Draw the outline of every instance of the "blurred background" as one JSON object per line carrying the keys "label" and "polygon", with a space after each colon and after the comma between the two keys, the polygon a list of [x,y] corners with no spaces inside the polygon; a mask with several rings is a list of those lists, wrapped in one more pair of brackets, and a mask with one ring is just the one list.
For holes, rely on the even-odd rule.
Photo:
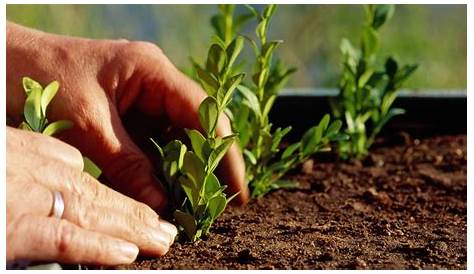
{"label": "blurred background", "polygon": [[[213,33],[210,23],[210,17],[218,11],[215,5],[7,5],[6,12],[8,20],[27,26],[54,33],[93,38],[125,38],[131,40],[144,40],[157,43],[178,67],[185,70],[191,67],[189,57],[193,56],[197,61],[202,61],[205,57],[210,37]],[[394,16],[381,30],[381,46],[380,57],[394,55],[403,63],[417,63],[421,66],[404,86],[410,90],[466,89],[467,19],[466,5],[397,5]],[[356,45],[364,19],[364,10],[362,5],[280,5],[272,21],[270,28],[270,38],[286,41],[276,53],[286,64],[299,68],[287,86],[295,88],[336,88],[341,66],[341,58],[339,44],[342,38],[347,37]],[[255,21],[251,21],[243,30],[243,34],[254,36]],[[236,14],[246,12],[245,7],[238,5]],[[248,49],[246,53],[250,58],[252,53]],[[264,6],[256,5],[259,10]]]}

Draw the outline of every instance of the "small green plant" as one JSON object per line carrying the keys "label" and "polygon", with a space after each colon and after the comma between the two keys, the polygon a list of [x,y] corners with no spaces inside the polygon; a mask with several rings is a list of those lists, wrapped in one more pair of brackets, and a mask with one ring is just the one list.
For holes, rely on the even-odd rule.
{"label": "small green plant", "polygon": [[189,240],[195,241],[207,234],[214,221],[224,210],[229,202],[235,195],[229,198],[224,194],[225,185],[221,185],[214,172],[220,161],[237,137],[233,135],[222,137],[217,136],[216,131],[218,120],[230,102],[234,91],[246,75],[242,73],[234,74],[232,69],[237,57],[242,49],[244,41],[242,37],[237,37],[228,43],[215,36],[208,52],[207,60],[204,67],[193,63],[199,80],[209,96],[199,106],[199,120],[205,135],[197,130],[191,129],[186,130],[192,149],[188,150],[187,146],[180,141],[176,140],[170,142],[162,148],[152,139],[156,146],[160,156],[164,186],[169,195],[170,202],[174,209],[174,219],[180,232],[184,233]]}
{"label": "small green plant", "polygon": [[[246,165],[246,178],[249,182],[252,197],[260,197],[275,189],[296,187],[298,183],[281,179],[284,174],[304,161],[313,154],[322,150],[329,149],[329,143],[340,138],[339,130],[341,126],[341,121],[330,122],[330,118],[327,114],[317,126],[313,127],[306,132],[300,142],[289,145],[284,151],[280,153],[280,144],[286,134],[290,131],[291,127],[273,129],[268,116],[278,94],[287,82],[290,76],[297,69],[293,68],[286,68],[280,60],[272,61],[275,49],[284,41],[278,40],[268,40],[267,33],[271,18],[276,10],[277,5],[267,5],[261,13],[250,6],[246,6],[258,21],[256,29],[257,41],[246,37],[252,47],[256,57],[252,82],[246,85],[242,84],[237,87],[239,92],[226,113],[231,119],[234,130],[239,134],[239,143],[244,153]],[[232,26],[227,26],[228,29],[237,29]],[[221,33],[217,28],[216,30],[217,35]],[[231,16],[227,13],[226,18]]]}
{"label": "small green plant", "polygon": [[365,24],[363,28],[360,43],[360,49],[355,49],[347,39],[343,39],[340,46],[343,57],[343,69],[339,86],[340,91],[337,99],[330,101],[334,116],[345,120],[345,133],[349,136],[349,140],[340,140],[339,145],[339,153],[342,159],[355,158],[364,158],[367,154],[377,135],[388,121],[393,117],[404,113],[403,109],[391,107],[395,100],[403,83],[416,69],[418,65],[408,65],[400,66],[393,56],[386,58],[384,69],[377,69],[377,54],[379,47],[379,35],[378,31],[394,14],[394,5],[367,5],[365,11]]}
{"label": "small green plant", "polygon": [[[59,89],[59,83],[56,81],[50,82],[44,89],[39,83],[28,77],[23,77],[22,82],[24,90],[26,94],[26,99],[23,112],[24,120],[19,126],[19,128],[44,134],[50,136],[52,136],[72,127],[73,123],[68,120],[61,120],[50,123],[47,118],[47,108],[55,96]],[[83,157],[84,163],[84,170],[96,178],[100,177],[101,171],[91,160],[86,157]]]}

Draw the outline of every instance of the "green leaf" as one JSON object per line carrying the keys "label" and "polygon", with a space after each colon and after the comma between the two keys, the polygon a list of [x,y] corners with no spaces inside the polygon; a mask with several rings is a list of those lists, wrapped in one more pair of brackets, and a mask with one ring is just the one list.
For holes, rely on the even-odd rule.
{"label": "green leaf", "polygon": [[282,130],[281,128],[277,128],[277,130],[273,133],[273,137],[272,142],[271,151],[275,151],[274,152],[278,151],[279,146],[281,141],[283,137],[291,131],[292,127],[290,125]]}
{"label": "green leaf", "polygon": [[211,17],[211,25],[213,26],[214,30],[219,37],[223,38],[224,36],[224,17],[220,14],[218,14]]}
{"label": "green leaf", "polygon": [[204,182],[205,172],[204,173],[205,168],[204,164],[193,152],[187,151],[184,156],[184,160],[182,168],[182,172],[194,182],[199,192]]}
{"label": "green leaf", "polygon": [[210,197],[212,197],[215,193],[220,191],[221,187],[218,178],[212,173],[211,173],[207,175],[205,179],[204,188],[205,196],[209,198]]}
{"label": "green leaf", "polygon": [[163,149],[163,154],[164,156],[162,161],[163,163],[163,172],[167,182],[171,185],[173,183],[180,170],[181,170],[184,163],[184,155],[187,150],[186,146],[179,140],[175,140],[168,143]]}
{"label": "green leaf", "polygon": [[27,122],[30,127],[36,132],[41,132],[42,119],[41,104],[41,94],[42,90],[38,89],[31,89],[31,91],[26,100],[24,107],[24,115]]}
{"label": "green leaf", "polygon": [[397,73],[395,80],[397,83],[397,88],[400,87],[403,82],[418,68],[418,65],[416,64],[412,65],[406,65],[401,68]]}
{"label": "green leaf", "polygon": [[193,130],[185,129],[186,134],[187,134],[189,139],[190,139],[193,150],[196,155],[204,162],[208,155],[204,155],[202,150],[205,142],[206,141],[204,137],[199,131],[192,129]]}
{"label": "green leaf", "polygon": [[46,115],[47,108],[50,103],[58,91],[59,89],[59,84],[57,81],[53,81],[45,87],[42,93],[41,98],[41,108],[43,117],[47,116]]}
{"label": "green leaf", "polygon": [[272,189],[281,189],[279,188],[290,189],[297,188],[300,186],[298,182],[289,180],[276,180],[272,185]]}
{"label": "green leaf", "polygon": [[31,128],[26,122],[22,122],[19,126],[18,128],[24,130],[33,131],[33,129],[31,129]]}
{"label": "green leaf", "polygon": [[83,156],[83,160],[84,166],[83,171],[86,172],[96,179],[100,176],[102,172],[100,168],[91,160],[87,157]]}
{"label": "green leaf", "polygon": [[214,96],[216,93],[218,89],[219,85],[218,81],[208,72],[201,68],[199,65],[195,64],[195,69],[198,75],[201,84],[208,94],[210,96]]}
{"label": "green leaf", "polygon": [[316,138],[315,139],[316,129],[318,127],[313,127],[306,131],[301,140],[301,148],[304,156],[312,153],[315,149],[317,145]]}
{"label": "green leaf", "polygon": [[246,157],[250,163],[250,164],[255,165],[257,164],[257,160],[254,155],[250,150],[246,149],[244,149],[243,152],[244,156],[246,156]]}
{"label": "green leaf", "polygon": [[61,132],[65,130],[73,127],[73,123],[71,121],[67,120],[59,120],[61,121],[56,121],[52,123],[51,123],[44,129],[42,133],[49,136],[52,136]]}
{"label": "green leaf", "polygon": [[221,215],[225,208],[227,204],[227,201],[224,194],[220,194],[222,195],[218,195],[209,200],[208,205],[208,211],[212,219],[213,220],[214,220],[219,216]]}
{"label": "green leaf", "polygon": [[252,111],[256,117],[260,117],[261,113],[260,112],[260,106],[259,101],[257,97],[254,92],[253,93],[250,89],[243,85],[239,85],[237,88],[239,92],[243,95],[244,98],[246,103],[245,103]]}
{"label": "green leaf", "polygon": [[173,215],[177,223],[178,224],[182,227],[185,233],[190,240],[193,240],[197,230],[197,226],[196,221],[193,216],[187,213],[183,212],[179,210],[176,210]]}
{"label": "green leaf", "polygon": [[297,143],[295,143],[287,147],[284,151],[281,157],[281,159],[285,159],[293,155],[294,152],[301,147],[301,143],[299,142]]}
{"label": "green leaf", "polygon": [[368,69],[361,75],[358,81],[358,87],[361,88],[365,86],[371,78],[374,72],[372,69]]}
{"label": "green leaf", "polygon": [[324,131],[327,129],[330,119],[330,118],[329,114],[326,114],[321,120],[317,127],[316,126],[314,138],[314,143],[318,144],[321,142]]}
{"label": "green leaf", "polygon": [[368,27],[366,27],[363,32],[362,37],[362,51],[366,59],[367,58],[372,58],[376,52],[378,48],[379,43],[378,38],[376,31],[372,28]]}
{"label": "green leaf", "polygon": [[182,176],[178,177],[178,181],[188,200],[194,211],[199,204],[200,193],[200,189],[196,182],[192,179],[188,177]]}
{"label": "green leaf", "polygon": [[393,57],[388,57],[385,63],[385,68],[386,74],[390,77],[388,78],[393,79],[395,76],[398,70],[398,65],[396,61]]}
{"label": "green leaf", "polygon": [[164,158],[164,154],[163,150],[155,140],[151,138],[149,138],[150,140],[154,145],[158,151],[160,155],[160,158],[164,159],[162,158]]}
{"label": "green leaf", "polygon": [[23,77],[22,80],[23,88],[27,96],[29,96],[32,90],[40,90],[40,92],[42,91],[42,87],[39,83],[28,77]]}
{"label": "green leaf", "polygon": [[213,172],[214,170],[218,165],[218,164],[227,151],[235,140],[235,135],[231,135],[226,137],[222,139],[222,143],[214,150],[211,153],[209,157],[208,164],[208,173]]}
{"label": "green leaf", "polygon": [[211,73],[217,77],[219,77],[226,61],[226,54],[224,48],[219,44],[215,43],[211,45],[211,46],[208,53],[208,58],[206,64],[206,70],[211,72]]}
{"label": "green leaf", "polygon": [[264,10],[262,15],[263,15],[264,18],[270,19],[273,15],[277,8],[277,5],[273,4],[269,4],[271,5],[267,5],[267,6]]}
{"label": "green leaf", "polygon": [[371,136],[372,136],[371,139],[373,139],[381,130],[386,123],[395,116],[400,115],[405,113],[405,110],[403,109],[397,108],[393,108],[388,111],[376,125]]}
{"label": "green leaf", "polygon": [[389,20],[393,15],[395,10],[395,6],[390,4],[386,4],[384,5],[376,5],[375,9],[374,10],[372,26],[375,30],[379,28]]}
{"label": "green leaf", "polygon": [[232,97],[233,92],[237,86],[241,83],[245,76],[244,72],[231,77],[226,83],[225,88],[224,90],[220,90],[217,95],[218,95],[217,100],[220,106],[226,106],[230,101]]}
{"label": "green leaf", "polygon": [[276,98],[276,96],[275,95],[271,95],[267,100],[265,104],[261,115],[262,117],[266,117],[268,116],[271,109]]}
{"label": "green leaf", "polygon": [[336,120],[330,124],[326,132],[326,134],[327,138],[331,140],[334,137],[338,134],[342,126],[342,122],[340,120]]}
{"label": "green leaf", "polygon": [[218,111],[218,104],[216,100],[212,97],[207,97],[201,104],[199,107],[199,118],[201,125],[209,137],[210,136],[214,136],[215,130],[216,125],[217,125],[219,109]]}
{"label": "green leaf", "polygon": [[231,67],[240,53],[242,49],[244,44],[244,40],[242,37],[238,36],[230,43],[226,50],[227,58],[227,64],[225,64],[229,67]]}
{"label": "green leaf", "polygon": [[256,18],[260,20],[260,15],[257,10],[253,7],[247,4],[243,5],[250,11],[250,13],[254,15],[255,17]]}

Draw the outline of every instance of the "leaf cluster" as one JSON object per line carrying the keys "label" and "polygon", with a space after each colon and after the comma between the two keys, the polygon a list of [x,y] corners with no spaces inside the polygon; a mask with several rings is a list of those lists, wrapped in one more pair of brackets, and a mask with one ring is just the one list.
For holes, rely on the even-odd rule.
{"label": "leaf cluster", "polygon": [[278,94],[285,85],[290,77],[296,70],[295,68],[288,68],[279,60],[273,61],[274,52],[283,41],[268,39],[267,34],[271,19],[276,10],[277,5],[268,5],[260,12],[250,6],[246,6],[258,21],[255,32],[256,40],[246,37],[255,54],[254,72],[252,76],[251,83],[239,85],[237,96],[229,108],[228,115],[231,119],[234,129],[239,135],[239,143],[243,151],[246,163],[246,177],[249,182],[252,197],[260,197],[275,189],[282,188],[290,188],[298,185],[294,182],[280,180],[284,174],[304,161],[311,155],[324,149],[328,149],[330,142],[341,137],[339,131],[341,124],[340,120],[329,124],[330,117],[328,115],[323,118],[320,123],[307,131],[300,142],[289,145],[284,151],[280,153],[280,146],[283,139],[290,131],[291,127],[272,129],[272,125],[268,119],[270,111]]}
{"label": "leaf cluster", "polygon": [[215,36],[208,52],[207,59],[204,66],[194,63],[194,67],[197,73],[200,83],[209,95],[199,106],[199,119],[204,135],[200,131],[193,129],[187,129],[186,133],[191,145],[189,149],[185,144],[178,140],[171,141],[162,148],[154,141],[160,155],[163,178],[164,183],[174,209],[174,219],[180,231],[191,241],[195,241],[208,233],[211,226],[218,216],[222,213],[229,202],[234,196],[228,198],[224,192],[225,186],[220,183],[214,172],[220,161],[237,137],[233,135],[222,137],[217,136],[216,131],[218,120],[230,102],[234,91],[244,78],[244,73],[234,74],[232,68],[243,46],[243,37],[236,37],[228,43]]}
{"label": "leaf cluster", "polygon": [[[24,120],[19,126],[19,128],[44,134],[50,136],[52,136],[72,127],[73,123],[68,120],[61,120],[50,123],[47,118],[47,108],[59,90],[59,83],[56,81],[50,82],[44,89],[39,83],[28,77],[23,77],[22,82],[23,88],[26,95],[26,99],[23,112]],[[88,157],[83,157],[84,165],[84,171],[88,173],[95,178],[99,177],[102,171]]]}
{"label": "leaf cluster", "polygon": [[[238,92],[226,112],[231,120],[234,131],[239,134],[239,142],[245,158],[246,166],[246,178],[249,182],[252,197],[261,197],[273,189],[296,187],[296,183],[280,179],[285,173],[305,160],[311,155],[327,147],[330,141],[340,138],[339,131],[341,125],[339,121],[329,124],[329,116],[325,116],[318,125],[308,130],[301,141],[290,145],[281,153],[280,146],[283,139],[290,131],[291,127],[273,129],[268,117],[278,94],[296,69],[287,67],[279,60],[273,60],[274,52],[283,41],[268,39],[268,30],[272,17],[276,11],[277,5],[268,5],[260,12],[252,6],[246,5],[251,15],[258,21],[255,31],[256,39],[245,37],[253,50],[255,57],[254,70],[250,83],[242,84],[237,87]],[[221,9],[222,14],[214,18],[232,18],[233,7],[227,7],[227,9]],[[236,28],[230,26],[227,36],[236,36]],[[213,24],[218,37],[222,31]]]}
{"label": "leaf cluster", "polygon": [[49,122],[46,116],[48,106],[58,91],[59,89],[59,84],[57,81],[53,81],[44,88],[37,82],[27,77],[23,77],[22,84],[23,84],[23,88],[26,94],[26,99],[23,112],[24,116],[24,121],[20,124],[19,128],[31,131],[38,132],[51,136],[72,127],[72,122],[67,120],[62,120],[49,123]]}
{"label": "leaf cluster", "polygon": [[400,66],[394,57],[388,57],[383,68],[377,68],[377,55],[379,48],[379,29],[393,16],[395,7],[391,5],[367,5],[365,9],[365,20],[360,41],[360,48],[356,48],[346,39],[342,40],[340,47],[343,57],[343,69],[339,85],[339,94],[336,99],[330,101],[334,116],[344,120],[344,131],[349,136],[348,140],[339,141],[339,153],[342,158],[361,158],[365,157],[376,136],[387,122],[393,117],[405,113],[403,109],[391,107],[398,95],[400,87],[416,69],[418,65],[406,65]]}

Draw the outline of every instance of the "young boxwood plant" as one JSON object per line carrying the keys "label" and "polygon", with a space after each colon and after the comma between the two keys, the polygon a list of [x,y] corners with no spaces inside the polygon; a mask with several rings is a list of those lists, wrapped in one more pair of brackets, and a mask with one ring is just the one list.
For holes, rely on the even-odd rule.
{"label": "young boxwood plant", "polygon": [[[52,136],[72,127],[73,123],[68,120],[61,120],[49,123],[46,115],[48,106],[55,96],[59,89],[59,83],[56,81],[50,82],[44,89],[39,83],[28,77],[23,77],[22,81],[23,87],[26,94],[26,99],[23,112],[24,120],[18,127],[21,129],[37,132],[50,136]],[[84,171],[87,172],[96,178],[100,177],[101,171],[88,157],[83,157],[84,163]]]}
{"label": "young boxwood plant", "polygon": [[195,69],[202,86],[209,95],[199,106],[199,120],[205,135],[195,129],[187,129],[186,132],[191,144],[191,151],[181,141],[173,140],[162,148],[152,139],[155,144],[160,155],[164,186],[169,195],[170,201],[174,208],[174,219],[180,232],[184,233],[189,240],[195,241],[207,234],[214,221],[224,210],[229,202],[235,195],[229,198],[224,194],[225,185],[221,185],[214,172],[220,161],[237,137],[233,135],[222,137],[217,137],[216,130],[218,119],[230,102],[235,88],[240,84],[244,77],[243,73],[233,74],[232,68],[243,46],[243,37],[237,37],[226,44],[223,40],[216,36],[208,52],[207,60],[204,67],[194,63]]}
{"label": "young boxwood plant", "polygon": [[394,57],[388,57],[385,61],[385,66],[381,69],[377,69],[377,54],[379,47],[379,35],[378,31],[390,18],[394,12],[394,5],[367,5],[365,11],[365,24],[363,28],[360,43],[360,49],[355,49],[347,39],[343,39],[340,46],[343,57],[343,69],[339,86],[340,91],[336,100],[330,100],[334,116],[343,119],[345,123],[345,132],[349,136],[348,140],[339,141],[339,152],[342,159],[353,158],[364,158],[377,135],[385,124],[393,117],[404,113],[403,109],[391,107],[397,96],[400,88],[405,81],[416,69],[417,65],[408,65],[400,66]]}
{"label": "young boxwood plant", "polygon": [[329,149],[329,143],[340,138],[339,130],[342,124],[339,120],[331,123],[329,115],[324,116],[318,125],[313,127],[306,132],[300,142],[289,145],[284,151],[280,153],[280,144],[284,136],[290,131],[291,127],[273,129],[268,116],[275,100],[281,90],[295,70],[294,68],[287,68],[279,60],[272,62],[274,52],[282,40],[267,40],[267,31],[272,17],[276,9],[276,5],[268,5],[260,13],[251,6],[247,6],[258,22],[256,29],[257,41],[246,37],[253,49],[256,56],[255,69],[251,83],[246,85],[242,84],[237,87],[239,92],[227,112],[232,122],[234,130],[239,134],[239,142],[244,154],[246,163],[246,174],[252,197],[260,197],[275,189],[282,188],[291,188],[297,186],[296,182],[281,179],[284,174],[304,161],[313,154],[322,150]]}

